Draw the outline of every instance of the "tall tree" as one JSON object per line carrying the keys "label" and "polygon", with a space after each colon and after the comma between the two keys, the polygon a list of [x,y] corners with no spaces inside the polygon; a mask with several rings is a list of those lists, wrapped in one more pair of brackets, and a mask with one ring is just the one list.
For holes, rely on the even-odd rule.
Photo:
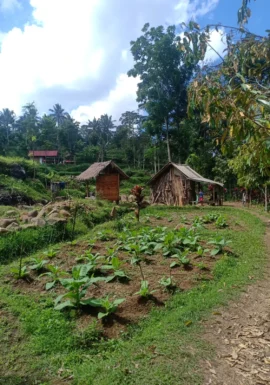
{"label": "tall tree", "polygon": [[186,114],[187,106],[187,87],[193,73],[194,67],[191,65],[183,66],[182,53],[177,47],[177,42],[179,42],[179,38],[176,34],[176,28],[170,25],[165,32],[164,27],[150,28],[150,24],[146,24],[142,30],[143,35],[135,41],[131,42],[131,50],[135,63],[134,68],[128,72],[128,76],[139,77],[140,81],[138,85],[137,100],[140,104],[140,107],[145,109],[152,119],[165,126],[168,160],[171,161],[170,137],[169,128],[174,123],[178,124]]}
{"label": "tall tree", "polygon": [[4,108],[0,113],[0,130],[3,130],[3,137],[4,139],[2,143],[3,143],[3,148],[5,153],[8,151],[11,131],[13,130],[15,121],[15,115],[14,111],[7,109],[9,108]]}

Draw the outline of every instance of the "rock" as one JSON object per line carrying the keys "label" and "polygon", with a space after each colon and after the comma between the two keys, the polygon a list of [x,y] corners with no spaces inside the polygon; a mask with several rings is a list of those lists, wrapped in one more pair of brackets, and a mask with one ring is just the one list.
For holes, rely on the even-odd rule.
{"label": "rock", "polygon": [[42,218],[32,218],[31,221],[31,223],[38,227],[44,227],[46,225],[46,221]]}
{"label": "rock", "polygon": [[28,224],[24,224],[20,226],[21,228],[21,229],[36,228],[37,228],[37,225],[32,223]]}
{"label": "rock", "polygon": [[10,173],[13,178],[20,179],[24,180],[26,177],[27,176],[26,173],[25,169],[20,165],[18,164],[14,164],[11,168]]}
{"label": "rock", "polygon": [[14,222],[17,223],[17,219],[15,218],[4,218],[0,220],[0,227],[3,228],[7,228],[10,224]]}
{"label": "rock", "polygon": [[26,214],[24,214],[20,216],[20,221],[24,223],[26,223],[30,222],[30,217]]}
{"label": "rock", "polygon": [[129,195],[128,198],[128,202],[132,203],[136,200],[135,199],[134,195]]}
{"label": "rock", "polygon": [[30,211],[28,214],[28,215],[30,218],[34,218],[38,216],[38,211],[36,210],[32,210],[34,211]]}
{"label": "rock", "polygon": [[9,218],[9,216],[14,216],[19,215],[17,214],[19,213],[14,210],[10,210],[6,212],[6,214]]}
{"label": "rock", "polygon": [[10,231],[8,229],[0,227],[0,233],[7,233]]}
{"label": "rock", "polygon": [[63,209],[62,208],[59,212],[60,215],[66,218],[69,218],[71,215],[69,212]]}
{"label": "rock", "polygon": [[59,215],[59,213],[57,209],[55,207],[53,210],[49,212],[48,216],[51,217],[49,216],[54,216],[55,214]]}
{"label": "rock", "polygon": [[52,218],[52,216],[48,218],[47,223],[50,225],[55,225],[57,223],[66,223],[67,220],[64,218],[60,218],[55,216],[55,217],[53,216]]}
{"label": "rock", "polygon": [[10,230],[15,230],[16,231],[20,229],[20,226],[17,224],[19,223],[13,222],[9,225],[8,225],[7,229]]}
{"label": "rock", "polygon": [[126,194],[125,196],[124,194],[120,196],[121,203],[122,202],[128,202],[128,198]]}

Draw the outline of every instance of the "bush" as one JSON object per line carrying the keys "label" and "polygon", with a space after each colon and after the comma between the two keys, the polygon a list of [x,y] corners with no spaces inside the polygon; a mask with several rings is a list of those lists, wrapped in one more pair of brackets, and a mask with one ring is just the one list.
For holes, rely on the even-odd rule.
{"label": "bush", "polygon": [[41,248],[50,244],[58,242],[65,239],[69,239],[70,233],[65,224],[61,223],[53,226],[46,226],[42,228],[31,228],[3,235],[0,240],[0,263],[7,263],[23,254],[29,254]]}

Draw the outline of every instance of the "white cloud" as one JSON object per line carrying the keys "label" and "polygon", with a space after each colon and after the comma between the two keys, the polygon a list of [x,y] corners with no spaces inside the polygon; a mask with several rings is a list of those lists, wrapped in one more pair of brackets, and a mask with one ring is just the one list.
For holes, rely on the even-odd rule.
{"label": "white cloud", "polygon": [[115,87],[109,91],[108,95],[102,100],[97,101],[93,103],[89,106],[81,106],[70,113],[77,121],[85,122],[89,119],[91,120],[95,117],[99,118],[102,114],[106,113],[109,115],[115,115],[118,117],[127,110],[137,110],[137,104],[134,98],[136,94],[138,81],[137,78],[129,77],[125,74],[120,74],[117,79]]}
{"label": "white cloud", "polygon": [[16,9],[17,8],[21,8],[21,5],[19,1],[17,0],[0,0],[0,11],[4,11],[2,12],[8,11],[12,11]]}
{"label": "white cloud", "polygon": [[[201,16],[213,10],[218,0],[111,0],[29,0],[33,9],[32,20],[22,28],[14,28],[4,34],[0,34],[0,109],[8,107],[19,113],[23,104],[35,100],[40,113],[47,112],[55,103],[59,103],[79,120],[83,120],[106,113],[112,114],[116,118],[124,111],[136,108],[136,80],[125,75],[132,66],[132,57],[129,51],[130,41],[135,39],[140,35],[143,25],[147,22],[154,26],[167,23],[177,23]],[[14,9],[20,4],[18,0],[0,0],[0,7]]]}
{"label": "white cloud", "polygon": [[208,47],[205,57],[205,62],[209,62],[217,60],[221,60],[220,59],[219,55],[223,57],[224,55],[224,51],[227,46],[225,36],[225,32],[222,28],[218,31],[214,30],[211,31],[211,39],[210,43],[211,47]]}

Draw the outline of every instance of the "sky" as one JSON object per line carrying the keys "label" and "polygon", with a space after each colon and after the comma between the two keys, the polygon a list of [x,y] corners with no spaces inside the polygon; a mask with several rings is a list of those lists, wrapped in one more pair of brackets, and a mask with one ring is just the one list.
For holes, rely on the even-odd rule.
{"label": "sky", "polygon": [[[82,123],[107,113],[117,120],[124,111],[137,110],[136,94],[138,79],[127,77],[127,71],[133,67],[133,60],[130,51],[130,42],[140,36],[143,25],[148,21],[151,26],[179,24],[194,19],[202,26],[213,23],[235,26],[237,22],[237,11],[243,0],[0,0],[0,108],[10,108],[20,115],[22,106],[34,100],[41,115],[47,112],[54,104],[58,103],[77,120]],[[264,35],[266,29],[270,29],[269,15],[270,11],[270,0],[251,0],[252,17],[247,27],[253,32]],[[217,31],[212,32],[212,44],[221,54],[225,47]],[[216,54],[212,51],[208,51],[207,60],[216,60]]]}

